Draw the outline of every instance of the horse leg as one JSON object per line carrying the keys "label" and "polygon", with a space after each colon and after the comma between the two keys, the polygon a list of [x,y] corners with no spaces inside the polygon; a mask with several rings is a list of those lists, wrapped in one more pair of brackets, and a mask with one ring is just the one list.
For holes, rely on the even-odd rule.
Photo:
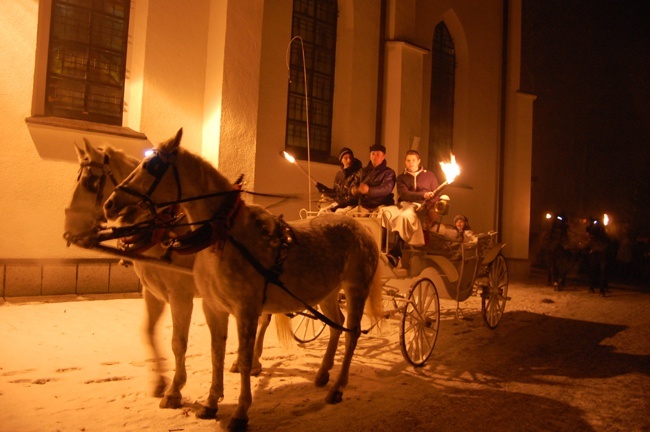
{"label": "horse leg", "polygon": [[194,294],[192,289],[188,291],[176,294],[173,290],[169,299],[172,317],[173,326],[172,341],[172,348],[175,358],[175,374],[171,386],[169,387],[160,403],[160,408],[180,408],[182,404],[182,399],[181,390],[185,385],[187,378],[186,368],[185,363],[189,331],[193,307],[193,300]]}
{"label": "horse leg", "polygon": [[[256,335],[255,344],[251,373],[252,376],[257,376],[261,373],[262,367],[260,359],[263,351],[263,346],[265,333],[270,323],[272,314],[262,314],[258,320],[257,337]],[[238,362],[238,358],[233,364],[229,372],[235,373],[239,373]]]}
{"label": "horse leg", "polygon": [[203,299],[203,308],[207,324],[210,330],[211,336],[212,383],[206,403],[196,412],[196,418],[207,419],[215,419],[218,409],[218,403],[223,399],[224,381],[223,373],[228,329],[228,321],[229,315],[227,312],[215,311],[206,304],[206,298]]}
{"label": "horse leg", "polygon": [[259,311],[249,310],[245,310],[237,317],[238,336],[239,340],[238,355],[238,366],[240,374],[241,385],[237,408],[231,418],[228,428],[231,431],[245,431],[248,423],[248,417],[247,413],[252,401],[252,395],[250,385],[250,378],[255,345],[256,329],[258,320],[254,318],[259,316]]}
{"label": "horse leg", "polygon": [[163,397],[167,383],[165,377],[161,374],[164,367],[164,362],[159,348],[156,341],[155,330],[157,324],[165,308],[165,302],[160,300],[154,296],[143,283],[143,297],[146,308],[146,319],[144,327],[144,333],[145,339],[149,347],[155,363],[154,371],[156,376],[153,393],[154,397]]}
{"label": "horse leg", "polygon": [[[332,368],[334,364],[334,359],[342,331],[334,328],[330,326],[330,336],[327,348],[320,367],[316,374],[315,383],[316,387],[323,387],[329,382],[329,372]],[[332,295],[328,296],[324,301],[319,304],[324,314],[337,324],[342,325],[344,321],[344,317],[338,304],[338,291],[335,291]]]}
{"label": "horse leg", "polygon": [[335,404],[342,401],[342,389],[347,385],[349,376],[349,370],[351,365],[351,361],[361,332],[360,326],[363,315],[365,299],[352,296],[351,292],[346,291],[348,302],[346,325],[351,331],[345,333],[345,352],[340,372],[336,381],[330,389],[326,398],[326,402],[330,404]]}

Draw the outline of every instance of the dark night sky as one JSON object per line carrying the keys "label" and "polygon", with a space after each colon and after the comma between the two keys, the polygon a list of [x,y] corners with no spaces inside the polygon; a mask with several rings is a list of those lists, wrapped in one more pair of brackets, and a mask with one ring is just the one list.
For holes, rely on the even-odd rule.
{"label": "dark night sky", "polygon": [[522,67],[521,91],[537,95],[534,106],[532,203],[531,208],[531,231],[539,230],[546,211],[565,211],[572,217],[596,216],[608,211],[618,223],[629,222],[632,232],[650,232],[650,84],[650,2],[622,0],[523,0]]}

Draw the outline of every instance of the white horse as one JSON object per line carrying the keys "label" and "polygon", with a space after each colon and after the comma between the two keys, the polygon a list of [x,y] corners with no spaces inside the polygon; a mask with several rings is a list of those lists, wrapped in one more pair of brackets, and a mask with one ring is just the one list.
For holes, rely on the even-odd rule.
{"label": "white horse", "polygon": [[[158,266],[141,261],[134,261],[134,269],[143,287],[143,296],[146,306],[145,339],[156,362],[155,372],[156,376],[153,394],[157,397],[162,397],[160,408],[180,408],[182,404],[181,390],[185,384],[187,378],[185,361],[191,317],[193,309],[193,299],[197,292],[193,276],[179,271]],[[104,149],[97,149],[84,139],[84,148],[75,147],[80,165],[80,171],[70,205],[66,210],[65,237],[71,242],[83,246],[83,242],[88,239],[87,234],[92,232],[105,222],[103,204],[115,187],[139,164],[139,160],[109,146]],[[167,302],[170,306],[173,326],[172,335],[172,348],[175,358],[175,372],[173,380],[167,389],[167,381],[161,372],[166,368],[154,333]],[[260,320],[252,374],[256,375],[260,373],[262,366],[259,359],[262,353],[264,333],[270,322],[270,315],[264,315]],[[193,267],[195,255],[172,254],[172,264],[190,269]],[[167,252],[156,243],[145,254],[154,257],[161,257]],[[231,368],[232,373],[238,371],[236,361]]]}
{"label": "white horse", "polygon": [[[145,338],[156,362],[154,396],[163,397],[159,405],[163,408],[180,408],[182,399],[181,390],[186,382],[185,354],[186,354],[194,297],[197,292],[192,275],[156,266],[142,262],[135,261],[133,267],[142,284],[144,301],[146,306]],[[80,172],[70,205],[66,210],[65,237],[74,242],[76,238],[82,243],[85,234],[89,233],[105,220],[102,205],[115,186],[130,174],[140,161],[108,146],[103,150],[97,149],[84,140],[84,150],[75,146],[80,164]],[[166,390],[167,384],[162,372],[165,367],[155,333],[155,329],[164,310],[166,302],[170,304],[173,325],[172,338],[172,348],[175,358],[175,373],[171,384]],[[174,255],[172,264],[191,269],[195,258],[193,255]],[[161,256],[165,253],[160,246],[155,246],[146,253],[151,256]]]}
{"label": "white horse", "polygon": [[155,154],[145,159],[135,171],[116,189],[104,206],[107,219],[134,225],[148,216],[150,210],[182,201],[188,219],[213,245],[198,252],[194,268],[194,276],[205,305],[206,319],[212,333],[213,379],[206,405],[197,417],[214,417],[223,396],[223,370],[229,313],[236,318],[239,339],[238,358],[241,377],[241,388],[237,407],[228,426],[230,430],[245,430],[248,422],[248,410],[251,404],[250,374],[255,340],[255,325],[261,312],[282,313],[304,310],[305,305],[320,305],[322,311],[337,327],[330,326],[330,341],[315,380],[316,386],[324,386],[328,382],[344,319],[338,303],[339,290],[343,289],[347,300],[346,341],[344,358],[338,378],[331,387],[326,398],[328,404],[342,401],[342,390],[348,381],[350,363],[361,331],[360,327],[366,301],[373,319],[381,316],[381,280],[378,273],[379,253],[376,243],[368,231],[351,217],[330,215],[288,224],[257,206],[246,205],[240,198],[240,192],[208,162],[180,147],[182,128],[175,137],[159,145]]}

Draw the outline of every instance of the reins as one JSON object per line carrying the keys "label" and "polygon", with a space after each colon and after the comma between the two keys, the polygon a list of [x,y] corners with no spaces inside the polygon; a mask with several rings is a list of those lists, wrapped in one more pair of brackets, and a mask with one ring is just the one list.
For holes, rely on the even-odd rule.
{"label": "reins", "polygon": [[349,332],[359,331],[364,334],[368,334],[369,330],[360,330],[359,327],[352,329],[343,326],[335,322],[293,293],[288,289],[280,279],[282,269],[275,266],[270,269],[263,266],[250,252],[246,247],[237,241],[231,235],[227,238],[240,252],[258,273],[264,277],[265,281],[265,294],[269,282],[277,286],[294,299],[298,301],[316,318],[320,320],[329,326],[340,331]]}
{"label": "reins", "polygon": [[[243,244],[239,243],[230,233],[240,208],[244,205],[240,195],[242,192],[260,196],[287,198],[287,196],[249,192],[241,189],[242,176],[238,179],[233,190],[210,193],[192,197],[182,198],[181,185],[177,167],[175,161],[177,153],[167,154],[156,150],[150,160],[143,162],[143,168],[154,177],[154,181],[145,194],[132,189],[126,184],[119,185],[116,189],[141,199],[149,208],[155,218],[130,227],[122,227],[114,228],[114,234],[126,228],[134,228],[138,225],[145,227],[150,230],[161,228],[161,224],[156,223],[157,209],[190,202],[225,196],[236,196],[234,200],[228,200],[212,218],[202,221],[175,225],[175,227],[201,225],[198,229],[186,235],[171,240],[165,247],[181,253],[194,253],[216,244],[219,250],[223,249],[225,241],[229,241],[265,280],[263,303],[265,302],[268,284],[272,283],[280,288],[294,299],[298,301],[311,313],[329,326],[340,331],[368,333],[359,327],[352,329],[347,328],[333,321],[290,291],[280,279],[287,251],[293,240],[290,234],[290,228],[280,219],[280,224],[282,228],[281,243],[277,252],[275,264],[270,268],[264,267]],[[152,200],[151,196],[171,165],[177,188],[177,199],[172,201],[157,203]]]}

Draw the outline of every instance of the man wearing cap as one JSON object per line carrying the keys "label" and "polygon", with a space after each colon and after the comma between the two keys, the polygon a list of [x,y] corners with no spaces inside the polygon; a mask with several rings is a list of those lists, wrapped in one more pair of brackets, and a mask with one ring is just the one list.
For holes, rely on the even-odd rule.
{"label": "man wearing cap", "polygon": [[351,193],[351,187],[358,183],[358,174],[362,167],[362,163],[359,159],[355,158],[351,148],[343,147],[339,154],[339,161],[341,164],[341,170],[335,176],[333,188],[329,188],[321,183],[316,184],[317,189],[324,195],[334,200],[335,202],[323,209],[318,213],[335,211],[338,209],[357,205],[357,199]]}
{"label": "man wearing cap", "polygon": [[394,205],[394,200],[392,191],[395,185],[396,176],[394,170],[387,166],[385,158],[386,149],[383,145],[375,144],[370,147],[370,162],[360,171],[360,181],[357,187],[352,186],[352,194],[359,199],[359,205],[357,210],[361,213],[369,213],[383,205]]}

